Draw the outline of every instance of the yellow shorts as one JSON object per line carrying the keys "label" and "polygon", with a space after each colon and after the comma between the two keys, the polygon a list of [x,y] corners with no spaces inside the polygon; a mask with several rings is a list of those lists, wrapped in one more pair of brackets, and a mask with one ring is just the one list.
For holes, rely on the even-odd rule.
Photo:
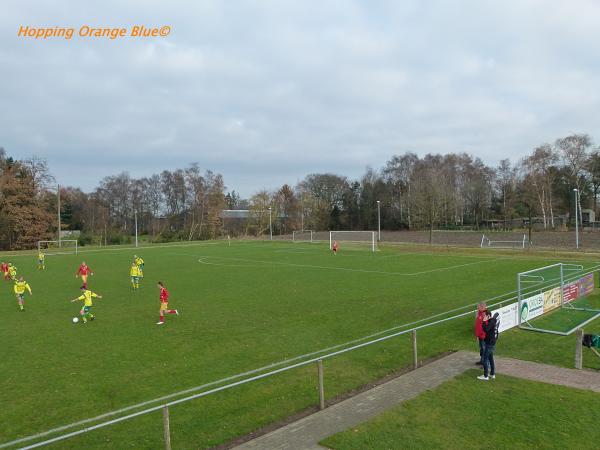
{"label": "yellow shorts", "polygon": [[161,302],[160,307],[160,311],[164,311],[169,309],[168,307],[168,303]]}

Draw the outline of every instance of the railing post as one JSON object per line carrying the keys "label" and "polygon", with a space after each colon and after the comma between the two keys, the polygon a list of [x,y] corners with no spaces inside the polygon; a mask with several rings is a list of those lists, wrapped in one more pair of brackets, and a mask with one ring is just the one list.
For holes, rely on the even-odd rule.
{"label": "railing post", "polygon": [[576,339],[575,362],[575,368],[578,369],[582,369],[582,360],[583,356],[582,349],[582,344],[584,332],[584,330],[580,328],[576,332]]}
{"label": "railing post", "polygon": [[164,437],[165,449],[167,450],[171,450],[170,429],[169,416],[169,412],[168,407],[166,404],[163,408],[163,427]]}
{"label": "railing post", "polygon": [[417,332],[416,330],[412,330],[412,337],[413,357],[413,365],[414,369],[418,369],[418,365],[417,344]]}
{"label": "railing post", "polygon": [[322,410],[325,408],[324,384],[323,381],[323,365],[322,360],[319,359],[317,362],[318,373],[319,393],[319,409]]}

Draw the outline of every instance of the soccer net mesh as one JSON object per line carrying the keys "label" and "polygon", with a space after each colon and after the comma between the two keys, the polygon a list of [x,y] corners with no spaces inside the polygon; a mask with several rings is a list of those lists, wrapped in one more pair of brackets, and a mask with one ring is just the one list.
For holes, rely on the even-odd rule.
{"label": "soccer net mesh", "polygon": [[294,242],[308,242],[312,243],[313,241],[313,231],[311,230],[303,230],[299,231],[293,231],[292,236],[293,243]]}
{"label": "soccer net mesh", "polygon": [[330,240],[329,245],[330,251],[333,247],[334,240],[340,244],[350,244],[350,248],[369,248],[372,252],[376,252],[376,232],[372,231],[330,231]]}
{"label": "soccer net mesh", "polygon": [[600,316],[600,305],[593,295],[595,288],[595,274],[600,269],[599,265],[586,268],[582,265],[559,263],[520,273],[517,276],[518,314],[518,324],[520,328],[530,330],[562,335],[568,335],[589,322]]}
{"label": "soccer net mesh", "polygon": [[78,240],[43,240],[38,242],[38,251],[43,251],[46,255],[63,254],[78,254]]}

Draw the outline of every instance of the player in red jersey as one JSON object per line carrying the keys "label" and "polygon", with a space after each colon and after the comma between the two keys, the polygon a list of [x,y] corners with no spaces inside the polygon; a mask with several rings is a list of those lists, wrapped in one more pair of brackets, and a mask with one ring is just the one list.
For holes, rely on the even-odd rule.
{"label": "player in red jersey", "polygon": [[0,266],[0,270],[3,272],[5,281],[6,280],[10,280],[9,271],[9,267],[7,263],[3,262],[2,262]]}
{"label": "player in red jersey", "polygon": [[168,303],[169,293],[160,280],[158,286],[160,292],[159,296],[160,302],[160,311],[159,322],[157,322],[157,325],[161,325],[164,324],[164,313],[179,315],[178,311],[175,309],[168,309]]}
{"label": "player in red jersey", "polygon": [[81,265],[80,265],[76,274],[75,275],[76,279],[80,274],[82,279],[84,288],[87,289],[87,280],[88,274],[93,276],[93,272],[92,272],[90,267],[86,265],[85,261],[83,261]]}
{"label": "player in red jersey", "polygon": [[337,254],[338,249],[338,245],[337,241],[334,240],[332,246],[332,250],[334,254]]}

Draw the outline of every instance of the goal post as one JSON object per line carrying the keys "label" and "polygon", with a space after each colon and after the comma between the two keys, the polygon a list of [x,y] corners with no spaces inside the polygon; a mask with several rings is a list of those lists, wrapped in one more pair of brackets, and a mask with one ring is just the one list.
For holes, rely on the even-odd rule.
{"label": "goal post", "polygon": [[295,242],[308,242],[313,243],[313,231],[311,230],[295,230],[292,234],[292,241]]}
{"label": "goal post", "polygon": [[[517,273],[517,325],[522,329],[566,336],[600,316],[600,309],[590,306],[586,297],[595,290],[595,273],[600,269],[598,265],[589,268],[576,264],[557,263],[551,265],[523,272]],[[574,313],[564,312],[569,316],[559,315],[559,323],[564,322],[569,324],[570,329],[562,332],[551,328],[552,322],[556,323],[556,319],[543,319],[534,326],[532,322],[551,312],[560,311],[580,311],[580,313]]]}
{"label": "goal post", "polygon": [[524,249],[531,245],[530,244],[525,233],[521,237],[516,238],[513,240],[498,240],[492,239],[484,234],[483,234],[481,239],[480,248],[510,248],[514,249],[519,248]]}
{"label": "goal post", "polygon": [[42,240],[37,242],[38,251],[45,251],[47,255],[62,254],[78,254],[78,241],[66,239],[66,240],[61,239],[60,241],[54,240]]}
{"label": "goal post", "polygon": [[330,231],[329,247],[332,251],[334,241],[351,243],[358,245],[368,245],[371,251],[375,252],[377,248],[376,239],[377,232],[373,231]]}

